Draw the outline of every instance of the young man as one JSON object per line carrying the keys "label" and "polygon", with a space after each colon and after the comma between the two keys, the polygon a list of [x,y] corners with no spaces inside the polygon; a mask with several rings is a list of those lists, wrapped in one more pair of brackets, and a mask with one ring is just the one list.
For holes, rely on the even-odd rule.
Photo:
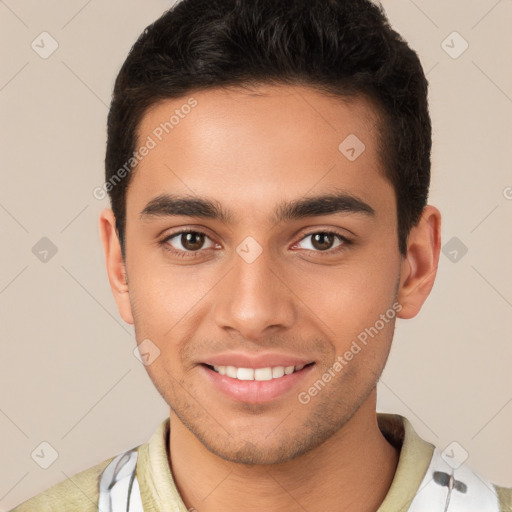
{"label": "young man", "polygon": [[409,319],[418,314],[434,283],[440,250],[440,212],[427,202],[430,173],[431,128],[427,102],[427,83],[417,56],[388,24],[382,11],[368,0],[183,0],[143,32],[117,77],[108,123],[105,191],[110,194],[112,208],[101,213],[100,226],[110,282],[122,319],[134,325],[140,352],[151,379],[171,410],[149,442],[104,461],[22,504],[14,511],[226,511],[489,512],[511,510],[511,490],[497,487],[459,461],[418,437],[406,417],[376,413],[376,387],[390,350],[396,318]]}

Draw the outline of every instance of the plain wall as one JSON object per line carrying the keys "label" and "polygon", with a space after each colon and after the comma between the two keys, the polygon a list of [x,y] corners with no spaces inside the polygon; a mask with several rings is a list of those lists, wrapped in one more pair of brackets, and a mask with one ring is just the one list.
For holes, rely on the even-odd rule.
{"label": "plain wall", "polygon": [[[8,509],[73,474],[146,441],[169,412],[134,353],[133,328],[120,319],[109,287],[98,230],[98,213],[109,203],[93,198],[92,190],[103,183],[106,116],[115,75],[139,33],[172,4],[159,0],[47,0],[8,0],[0,3],[0,67],[1,150],[0,227],[1,246],[0,285],[1,354],[0,359],[0,460],[0,511]],[[441,209],[443,246],[436,283],[420,314],[412,320],[398,320],[391,355],[379,385],[378,410],[406,415],[423,438],[442,448],[457,440],[469,454],[467,465],[496,483],[512,487],[512,337],[512,152],[512,69],[510,65],[512,1],[384,0],[383,4],[393,25],[417,51],[428,74],[434,142],[430,203]],[[30,454],[45,440],[58,451],[58,459],[46,471],[36,464]],[[45,60],[30,45],[45,30],[58,42],[58,49]],[[50,239],[58,252],[43,263],[32,250],[51,247],[43,237]],[[457,31],[470,46],[456,59],[444,51],[458,52],[464,42],[452,32]]]}

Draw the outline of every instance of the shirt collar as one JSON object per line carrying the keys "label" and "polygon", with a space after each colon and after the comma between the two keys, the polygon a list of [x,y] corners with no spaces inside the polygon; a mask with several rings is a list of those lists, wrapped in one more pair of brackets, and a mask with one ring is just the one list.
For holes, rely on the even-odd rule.
{"label": "shirt collar", "polygon": [[[414,498],[428,467],[433,454],[434,446],[420,438],[408,420],[403,416],[397,414],[377,413],[378,424],[381,431],[388,441],[400,450],[400,456],[396,472],[388,492],[377,512],[396,512],[402,510],[406,510]],[[156,512],[164,509],[170,512],[188,512],[179,494],[169,467],[168,447],[170,420],[168,416],[158,427],[148,442],[139,447],[139,463],[137,467],[137,476],[141,490],[143,506],[146,512]]]}

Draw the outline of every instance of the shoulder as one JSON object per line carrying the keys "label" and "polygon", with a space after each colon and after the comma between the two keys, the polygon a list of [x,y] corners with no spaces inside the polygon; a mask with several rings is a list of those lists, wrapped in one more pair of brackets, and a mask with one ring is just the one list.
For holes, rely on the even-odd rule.
{"label": "shoulder", "polygon": [[497,493],[500,505],[500,512],[512,512],[512,488],[507,488],[496,485],[494,485]]}
{"label": "shoulder", "polygon": [[98,485],[102,472],[115,457],[111,457],[103,462],[88,469],[78,473],[62,481],[43,492],[33,497],[14,508],[10,512],[55,512],[65,510],[68,512],[97,512],[98,508],[98,503],[99,489]]}
{"label": "shoulder", "polygon": [[[498,486],[475,471],[465,463],[465,458],[452,448],[443,450],[424,440],[416,433],[412,425],[405,417],[396,414],[378,413],[379,427],[389,442],[400,449],[400,457],[394,479],[379,512],[400,510],[404,510],[404,504],[409,504],[407,510],[411,512],[423,512],[427,510],[449,510],[453,509],[468,512],[512,512],[512,489]],[[433,504],[438,504],[436,509]]]}

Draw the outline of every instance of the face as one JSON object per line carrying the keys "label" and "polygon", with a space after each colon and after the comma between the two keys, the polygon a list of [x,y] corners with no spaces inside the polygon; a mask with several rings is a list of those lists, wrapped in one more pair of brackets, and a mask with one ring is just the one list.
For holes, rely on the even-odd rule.
{"label": "face", "polygon": [[[138,343],[150,339],[150,353],[159,354],[146,368],[154,384],[171,408],[171,421],[181,421],[210,451],[231,462],[274,463],[290,460],[322,443],[342,427],[373,392],[388,355],[394,328],[402,260],[398,248],[395,194],[392,186],[385,178],[378,150],[377,118],[370,103],[359,97],[348,101],[331,98],[306,87],[260,86],[252,91],[232,90],[200,91],[182,99],[165,100],[147,112],[139,127],[138,146],[156,143],[140,161],[126,194],[126,268],[128,301],[119,299],[122,316],[134,324]],[[167,132],[161,127],[173,114],[180,119]]]}

